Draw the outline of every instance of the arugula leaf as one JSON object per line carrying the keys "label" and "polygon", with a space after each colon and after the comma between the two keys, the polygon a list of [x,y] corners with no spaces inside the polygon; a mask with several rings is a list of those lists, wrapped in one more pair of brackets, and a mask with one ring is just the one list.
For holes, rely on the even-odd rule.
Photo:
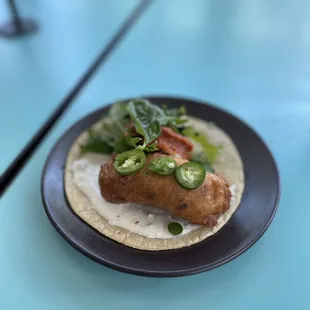
{"label": "arugula leaf", "polygon": [[153,142],[152,144],[145,146],[145,147],[144,151],[147,152],[154,152],[158,150],[159,150],[157,146],[157,141]]}
{"label": "arugula leaf", "polygon": [[114,123],[117,128],[123,133],[125,129],[129,124],[130,120],[129,115],[127,109],[127,104],[122,102],[118,102],[114,104],[113,104],[109,110],[109,117],[112,123]]}
{"label": "arugula leaf", "polygon": [[182,116],[186,115],[186,107],[183,105],[178,108],[176,109],[166,109],[165,111],[166,115],[171,117],[178,118]]}
{"label": "arugula leaf", "polygon": [[182,125],[186,123],[187,121],[188,123],[188,119],[184,119],[178,118],[175,120],[176,125]]}
{"label": "arugula leaf", "polygon": [[105,120],[102,124],[103,133],[105,133],[110,136],[117,140],[119,137],[123,135],[123,131],[115,124],[117,123],[113,123],[109,120]]}
{"label": "arugula leaf", "polygon": [[88,140],[81,148],[81,152],[90,152],[109,153],[113,152],[120,153],[134,148],[143,150],[146,152],[153,152],[158,150],[156,138],[157,139],[161,133],[161,126],[168,126],[178,133],[183,133],[184,125],[187,121],[185,117],[186,111],[185,106],[175,109],[160,108],[159,106],[152,104],[147,100],[139,99],[133,100],[128,103],[118,102],[111,106],[108,113],[108,118],[104,118],[101,129],[97,134],[90,130]]}
{"label": "arugula leaf", "polygon": [[200,144],[204,152],[200,159],[202,163],[206,164],[208,163],[212,166],[214,163],[219,150],[219,147],[217,147],[209,143],[207,137],[202,134],[198,133],[191,127],[188,127],[183,130],[183,135],[188,137]]}
{"label": "arugula leaf", "polygon": [[176,109],[169,109],[168,110],[167,105],[163,105],[163,109],[166,115],[166,126],[170,127],[172,129],[176,132],[180,134],[182,134],[180,129],[181,129],[186,122],[188,122],[188,119],[185,117],[186,113],[186,109],[183,105]]}
{"label": "arugula leaf", "polygon": [[134,148],[140,144],[141,144],[142,139],[139,137],[132,137],[128,136],[127,138],[126,136],[126,143],[132,147],[133,148]]}
{"label": "arugula leaf", "polygon": [[85,144],[81,145],[80,146],[80,150],[81,154],[84,154],[90,152],[95,153],[99,153],[108,154],[112,153],[113,149],[101,136],[95,134],[93,130],[89,128],[88,133],[88,138]]}
{"label": "arugula leaf", "polygon": [[114,152],[118,154],[126,151],[131,149],[128,145],[125,137],[120,138],[119,140],[115,141],[114,146]]}
{"label": "arugula leaf", "polygon": [[128,103],[127,110],[135,127],[136,132],[142,136],[143,136],[144,140],[142,145],[138,146],[138,148],[143,149],[149,144],[158,138],[161,132],[161,125],[165,124],[166,120],[165,114],[163,110],[156,106],[151,104],[146,100],[133,100]]}
{"label": "arugula leaf", "polygon": [[183,105],[182,104],[179,108],[169,109],[167,104],[162,104],[162,109],[167,116],[174,117],[180,117],[186,115],[187,111],[185,106]]}

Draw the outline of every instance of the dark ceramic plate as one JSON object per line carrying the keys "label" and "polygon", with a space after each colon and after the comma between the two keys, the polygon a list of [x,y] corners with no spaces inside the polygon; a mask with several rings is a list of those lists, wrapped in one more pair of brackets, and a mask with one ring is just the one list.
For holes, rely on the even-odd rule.
{"label": "dark ceramic plate", "polygon": [[255,132],[244,123],[232,115],[213,106],[188,99],[156,97],[147,98],[157,104],[167,104],[171,107],[177,107],[183,104],[187,107],[188,114],[215,123],[225,131],[232,139],[237,147],[242,158],[245,172],[245,188],[241,204],[236,212],[227,224],[215,235],[199,243],[186,248],[173,250],[154,252],[133,249],[109,239],[95,230],[73,213],[67,201],[64,191],[64,167],[67,154],[72,144],[79,135],[99,119],[108,110],[109,105],[90,114],[79,121],[66,132],[55,145],[49,156],[44,169],[42,179],[42,193],[43,201],[47,215],[56,229],[73,247],[94,260],[109,267],[125,272],[145,276],[168,277],[189,275],[209,270],[230,261],[246,251],[263,235],[275,215],[279,198],[279,175],[273,157],[264,143]]}

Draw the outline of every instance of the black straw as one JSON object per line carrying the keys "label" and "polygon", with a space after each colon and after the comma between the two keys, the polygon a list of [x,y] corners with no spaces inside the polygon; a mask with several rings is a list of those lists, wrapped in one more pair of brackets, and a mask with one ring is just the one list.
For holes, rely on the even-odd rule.
{"label": "black straw", "polygon": [[64,113],[69,107],[77,96],[101,65],[112,52],[122,39],[134,25],[153,0],[142,0],[140,4],[135,9],[128,17],[119,29],[114,37],[113,36],[107,45],[73,88],[44,123],[12,162],[1,176],[0,179],[0,198],[5,191],[15,178],[39,146],[44,140],[54,126]]}

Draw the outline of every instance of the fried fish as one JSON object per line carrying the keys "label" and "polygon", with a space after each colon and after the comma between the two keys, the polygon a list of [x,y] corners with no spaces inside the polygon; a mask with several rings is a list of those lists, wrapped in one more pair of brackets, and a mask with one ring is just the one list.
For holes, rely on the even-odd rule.
{"label": "fried fish", "polygon": [[[162,176],[150,171],[147,166],[150,161],[156,157],[161,156],[167,156],[160,153],[154,153],[147,156],[146,163],[142,170],[135,174],[127,176],[122,176],[117,173],[113,166],[113,159],[101,166],[99,177],[99,184],[102,197],[109,202],[114,203],[135,203],[148,205],[152,205],[165,210],[176,216],[186,219],[191,223],[212,227],[216,225],[218,221],[218,217],[230,207],[231,194],[228,183],[222,177],[215,174],[207,173],[203,183],[195,189],[191,190],[186,190],[180,186],[173,175],[169,176]],[[178,166],[186,162],[186,159],[174,158]]]}

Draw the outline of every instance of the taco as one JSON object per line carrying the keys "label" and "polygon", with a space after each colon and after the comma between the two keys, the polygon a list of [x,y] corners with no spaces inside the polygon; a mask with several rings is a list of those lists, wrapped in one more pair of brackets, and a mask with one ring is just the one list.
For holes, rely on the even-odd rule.
{"label": "taco", "polygon": [[235,145],[228,135],[215,124],[186,115],[186,108],[172,109],[157,106],[146,100],[138,99],[126,103],[118,102],[111,106],[108,114],[77,138],[68,154],[65,170],[65,193],[72,209],[78,216],[102,234],[118,242],[137,249],[153,251],[175,249],[189,246],[199,242],[215,234],[227,223],[240,204],[244,188],[244,172],[241,158]]}

